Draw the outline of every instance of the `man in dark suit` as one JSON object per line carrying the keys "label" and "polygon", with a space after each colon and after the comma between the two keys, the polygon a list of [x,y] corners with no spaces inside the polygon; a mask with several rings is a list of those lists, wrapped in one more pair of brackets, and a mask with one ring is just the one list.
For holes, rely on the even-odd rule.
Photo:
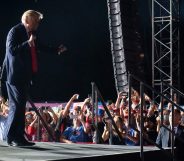
{"label": "man in dark suit", "polygon": [[[43,16],[41,13],[33,10],[29,10],[24,12],[21,19],[22,23],[17,24],[16,26],[12,27],[8,34],[6,42],[6,53],[4,61],[3,79],[6,83],[7,90],[9,107],[10,109],[6,127],[5,132],[8,145],[13,146],[31,146],[35,144],[26,140],[24,136],[25,132],[24,133],[25,125],[25,109],[27,98],[28,92],[28,88],[33,75],[37,72],[38,67],[37,61],[37,57],[36,48],[47,49],[37,42],[34,33],[36,31]],[[51,51],[56,51],[59,53],[64,52],[65,48],[54,49],[48,48]]]}
{"label": "man in dark suit", "polygon": [[[183,153],[184,149],[184,126],[182,125],[181,124],[181,111],[178,109],[174,109],[174,125],[175,137],[174,141],[175,139],[174,143],[175,149],[175,160],[178,161],[184,161],[184,151]],[[171,112],[170,117],[171,118],[172,114]],[[170,124],[172,120],[170,119]]]}
{"label": "man in dark suit", "polygon": [[175,155],[176,161],[184,161],[184,126],[180,124],[181,125],[178,125],[177,131],[175,139],[175,147],[176,147],[175,151]]}

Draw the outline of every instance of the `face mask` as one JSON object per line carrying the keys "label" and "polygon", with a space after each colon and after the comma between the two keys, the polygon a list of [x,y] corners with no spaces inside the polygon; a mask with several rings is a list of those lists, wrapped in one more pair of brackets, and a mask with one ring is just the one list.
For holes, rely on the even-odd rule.
{"label": "face mask", "polygon": [[169,121],[169,115],[163,115],[164,122],[165,121]]}

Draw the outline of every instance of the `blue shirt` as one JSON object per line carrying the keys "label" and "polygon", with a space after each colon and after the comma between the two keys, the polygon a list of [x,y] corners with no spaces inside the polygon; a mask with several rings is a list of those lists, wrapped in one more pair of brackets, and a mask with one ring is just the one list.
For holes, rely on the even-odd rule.
{"label": "blue shirt", "polygon": [[[126,137],[125,140],[125,145],[134,146],[139,144],[134,142],[133,141]],[[133,137],[134,137],[135,133],[135,130],[131,128],[130,129],[126,129],[128,130],[127,133],[129,135]]]}
{"label": "blue shirt", "polygon": [[70,127],[66,128],[64,132],[63,131],[63,135],[66,139],[71,141],[75,143],[80,142],[89,142],[90,140],[88,134],[87,135],[84,131],[84,127],[82,126],[81,126],[77,128]]}

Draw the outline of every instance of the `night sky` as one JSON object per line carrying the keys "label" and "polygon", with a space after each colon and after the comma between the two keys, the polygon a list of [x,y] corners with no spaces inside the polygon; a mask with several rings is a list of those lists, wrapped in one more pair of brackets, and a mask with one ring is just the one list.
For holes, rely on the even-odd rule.
{"label": "night sky", "polygon": [[39,27],[38,31],[39,39],[45,44],[56,46],[63,44],[69,49],[63,55],[59,57],[55,55],[43,53],[39,54],[39,72],[35,83],[32,87],[30,92],[32,97],[35,101],[67,101],[73,94],[78,93],[80,94],[80,99],[82,100],[88,96],[91,92],[91,82],[95,82],[105,99],[116,99],[116,93],[114,81],[112,61],[110,46],[107,6],[106,0],[56,0],[52,1],[46,0],[36,0],[38,1],[31,0],[27,1],[21,0],[15,0],[14,5],[10,5],[12,1],[6,0],[0,7],[1,22],[0,31],[0,58],[1,65],[5,54],[5,46],[6,36],[10,28],[20,22],[20,19],[23,12],[28,9],[34,9],[40,11],[45,16]]}

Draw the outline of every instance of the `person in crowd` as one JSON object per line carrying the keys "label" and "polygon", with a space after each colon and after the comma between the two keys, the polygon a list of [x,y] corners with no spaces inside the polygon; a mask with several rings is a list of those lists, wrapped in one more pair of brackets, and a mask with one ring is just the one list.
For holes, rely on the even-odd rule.
{"label": "person in crowd", "polygon": [[66,128],[72,126],[73,122],[73,119],[72,121],[69,114],[74,114],[70,112],[70,109],[74,101],[78,99],[79,95],[80,94],[74,94],[67,103],[65,107],[61,109],[61,111],[59,113],[58,119],[55,129],[55,137],[57,142],[61,141],[60,140],[60,137]]}
{"label": "person in crowd", "polygon": [[[178,100],[177,95],[175,92],[173,95],[173,102],[176,104],[178,104]],[[172,103],[170,102],[168,102],[167,107],[171,112],[172,107]],[[171,96],[172,98],[172,95]]]}
{"label": "person in crowd", "polygon": [[2,98],[0,95],[0,140],[4,141],[2,140],[6,139],[4,137],[4,130],[6,126],[7,119],[9,111],[9,108],[7,100],[6,102],[3,96]]}
{"label": "person in crowd", "polygon": [[[128,113],[126,112],[124,116],[124,125],[123,129],[125,129],[125,145],[134,146],[139,145],[139,136],[137,131],[132,128],[132,127],[128,125]],[[136,120],[136,124],[137,122],[136,127],[134,127],[138,129],[137,125],[138,123],[137,118],[136,119],[133,113],[131,116],[132,120]],[[139,115],[137,112],[136,114],[136,118],[138,114]]]}
{"label": "person in crowd", "polygon": [[[181,111],[178,109],[174,109],[174,119],[173,128],[172,128],[174,131],[175,135],[174,139],[175,153],[175,159],[178,161],[183,161],[184,155],[183,151],[184,147],[184,126],[182,126],[181,121]],[[172,127],[172,111],[169,116],[169,119],[171,127]]]}
{"label": "person in crowd", "polygon": [[42,128],[41,133],[41,142],[49,142],[50,140],[48,132],[47,133],[46,129]]}
{"label": "person in crowd", "polygon": [[[156,143],[162,147],[169,147],[170,145],[170,132],[163,126],[162,126],[159,131],[158,134],[156,141]],[[166,127],[170,128],[169,116],[170,112],[168,109],[165,109],[163,112],[163,123]]]}
{"label": "person in crowd", "polygon": [[26,112],[25,115],[25,120],[26,118],[25,123],[25,129],[26,135],[28,140],[33,141],[37,140],[36,139],[37,130],[38,122],[38,118],[36,114],[37,113],[30,112]]}
{"label": "person in crowd", "polygon": [[[155,106],[150,106],[148,110],[147,111],[147,115],[145,116],[144,123],[145,132],[148,138],[154,142],[156,142],[157,136],[158,135],[157,130],[157,119],[156,121],[157,115],[155,114],[154,107]],[[150,145],[152,144],[148,142],[147,144]]]}
{"label": "person in crowd", "polygon": [[25,111],[26,103],[28,95],[28,90],[34,74],[35,76],[38,70],[37,53],[37,49],[48,51],[48,53],[59,53],[63,52],[67,49],[62,46],[58,48],[52,48],[44,46],[40,43],[35,35],[40,22],[43,18],[43,14],[37,11],[33,10],[28,10],[23,13],[20,23],[11,28],[7,35],[6,46],[6,53],[3,64],[4,65],[2,73],[3,76],[1,81],[6,82],[6,86],[8,94],[9,108],[9,113],[7,123],[5,130],[5,136],[8,146],[31,146],[36,144],[28,141],[25,137]]}
{"label": "person in crowd", "polygon": [[134,111],[137,107],[138,109],[140,105],[140,101],[142,100],[140,100],[140,96],[138,92],[139,91],[137,91],[133,89],[131,93],[131,107]]}
{"label": "person in crowd", "polygon": [[101,137],[104,131],[104,129],[105,125],[103,120],[105,115],[105,113],[104,109],[100,108],[98,108],[98,112],[95,114],[95,118],[93,127],[94,127],[93,139],[93,143],[95,143],[99,144],[104,143],[104,139],[101,138],[103,137]]}
{"label": "person in crowd", "polygon": [[73,116],[76,116],[73,119],[73,126],[69,127],[66,128],[61,137],[61,142],[68,143],[83,143],[90,142],[92,141],[92,137],[91,139],[88,134],[89,134],[90,130],[91,130],[89,126],[86,126],[86,121],[84,117],[84,113],[86,104],[89,102],[89,98],[86,98],[84,101],[82,106],[75,106],[73,109]]}
{"label": "person in crowd", "polygon": [[[58,119],[57,115],[56,114],[50,106],[45,106],[41,107],[41,113],[43,120],[47,126],[48,129],[47,130],[43,123],[44,122],[40,121],[40,129],[41,129],[40,131],[41,135],[40,133],[41,137],[39,138],[42,142],[44,139],[44,142],[49,141],[55,141],[54,131],[56,127]],[[51,135],[53,136],[49,136],[49,132],[50,130],[50,135]]]}
{"label": "person in crowd", "polygon": [[[184,147],[184,127],[181,123],[181,111],[178,109],[174,109],[173,128],[172,125],[172,112],[170,112],[170,110],[166,109],[168,110],[164,110],[164,119],[163,123],[169,128],[173,130],[174,134],[174,145],[175,149],[174,156],[177,161],[183,161],[184,155],[183,151]],[[161,127],[158,135],[156,143],[162,146],[163,147],[167,147],[171,146],[171,134],[166,128],[162,127]]]}
{"label": "person in crowd", "polygon": [[184,111],[181,111],[181,125],[183,125],[184,127]]}
{"label": "person in crowd", "polygon": [[113,110],[116,109],[115,103],[111,100],[107,100],[107,101],[106,105],[108,109],[112,114],[113,112]]}
{"label": "person in crowd", "polygon": [[112,124],[111,120],[109,119],[104,119],[105,126],[104,129],[102,136],[103,139],[106,144],[119,145],[125,145],[124,138],[126,137],[125,132],[123,128],[123,121],[121,117],[117,116],[116,116],[113,118],[116,125],[119,131],[122,138],[122,140],[119,138],[121,137],[119,137],[117,132]]}
{"label": "person in crowd", "polygon": [[126,104],[126,93],[122,92],[119,92],[116,100],[115,106],[116,108],[120,108],[120,104],[123,103],[123,106],[125,102]]}
{"label": "person in crowd", "polygon": [[6,102],[4,98],[0,96],[0,114],[6,117],[7,117],[9,112],[8,99]]}

